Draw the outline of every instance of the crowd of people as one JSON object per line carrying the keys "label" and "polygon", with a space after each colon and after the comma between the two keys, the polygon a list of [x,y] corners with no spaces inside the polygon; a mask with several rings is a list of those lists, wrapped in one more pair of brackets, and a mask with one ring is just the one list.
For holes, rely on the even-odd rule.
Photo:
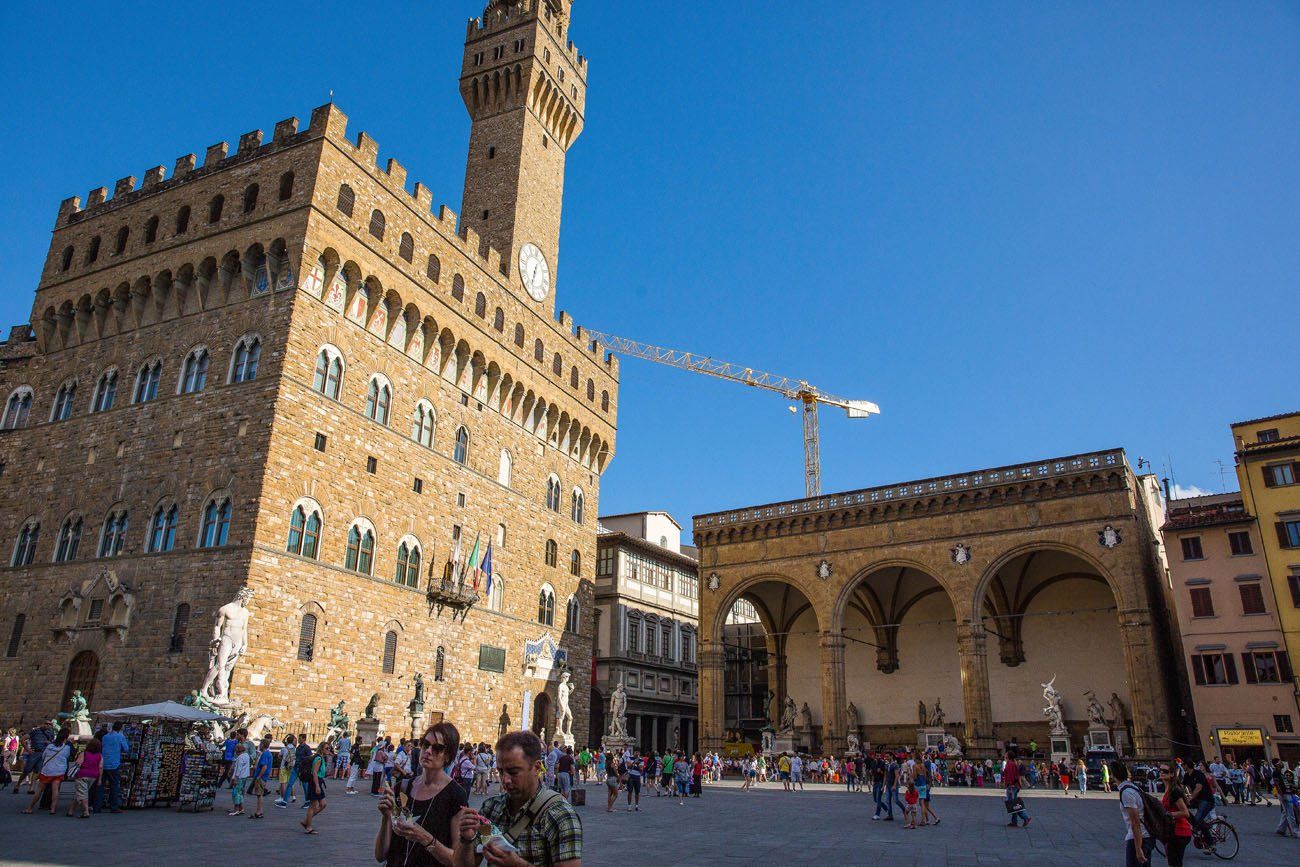
{"label": "crowd of people", "polygon": [[57,814],[65,783],[71,783],[73,796],[65,815],[84,819],[104,811],[114,814],[122,813],[121,764],[131,750],[120,723],[100,727],[90,739],[78,743],[70,740],[68,731],[57,726],[54,719],[43,722],[22,735],[12,727],[3,736],[0,766],[0,788],[12,783],[12,794],[19,794],[24,784],[31,799],[22,812],[31,815],[47,800],[49,815]]}

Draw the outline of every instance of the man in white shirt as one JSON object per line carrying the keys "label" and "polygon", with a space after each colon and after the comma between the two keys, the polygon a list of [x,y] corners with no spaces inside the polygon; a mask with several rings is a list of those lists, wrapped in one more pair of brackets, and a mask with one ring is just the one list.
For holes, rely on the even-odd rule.
{"label": "man in white shirt", "polygon": [[1141,789],[1130,780],[1127,766],[1117,761],[1110,764],[1112,778],[1118,782],[1121,808],[1126,830],[1125,842],[1126,856],[1126,867],[1140,867],[1149,863],[1150,856],[1154,841],[1148,838],[1143,822],[1144,803]]}
{"label": "man in white shirt", "polygon": [[796,784],[799,791],[804,789],[802,778],[804,763],[800,755],[796,753],[791,760],[791,790],[795,790]]}
{"label": "man in white shirt", "polygon": [[1216,756],[1209,767],[1210,772],[1214,779],[1215,783],[1216,792],[1222,796],[1227,790],[1226,786],[1227,784],[1228,768],[1221,761],[1219,756]]}

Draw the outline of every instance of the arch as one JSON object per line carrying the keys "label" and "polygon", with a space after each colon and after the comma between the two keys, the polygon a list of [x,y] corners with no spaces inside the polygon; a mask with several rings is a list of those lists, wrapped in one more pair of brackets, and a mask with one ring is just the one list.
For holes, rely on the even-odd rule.
{"label": "arch", "polygon": [[544,583],[539,590],[538,599],[538,612],[537,619],[540,624],[550,627],[554,626],[556,598],[554,588],[548,583]]}
{"label": "arch", "polygon": [[464,465],[468,464],[470,440],[468,430],[463,424],[457,428],[455,435],[453,451],[453,460],[460,464]]}
{"label": "arch", "polygon": [[387,426],[389,422],[393,397],[393,392],[391,384],[385,375],[377,373],[372,375],[368,383],[365,410],[366,416],[377,423]]}
{"label": "arch", "polygon": [[233,384],[251,382],[256,378],[262,351],[262,339],[258,333],[249,333],[242,336],[236,343],[232,352],[227,382]]}
{"label": "arch", "polygon": [[418,588],[422,556],[422,547],[417,537],[408,534],[400,540],[397,549],[396,569],[394,575],[394,582],[407,587]]}
{"label": "arch", "polygon": [[345,361],[340,350],[331,344],[325,344],[318,350],[314,372],[313,389],[324,396],[336,400],[340,398],[342,381],[345,371]]}
{"label": "arch", "polygon": [[287,552],[315,560],[319,554],[319,547],[323,524],[323,511],[318,501],[305,496],[294,503],[290,513],[290,528],[286,548]]}
{"label": "arch", "polygon": [[347,535],[347,544],[345,556],[345,569],[367,575],[373,574],[377,538],[373,523],[363,517],[358,517],[352,522]]}
{"label": "arch", "polygon": [[206,346],[201,345],[193,347],[186,357],[182,367],[181,375],[178,379],[177,394],[191,394],[203,391],[206,385],[206,379],[210,363],[210,353]]}
{"label": "arch", "polygon": [[62,699],[59,707],[69,707],[74,691],[79,691],[89,706],[93,703],[100,663],[99,657],[93,650],[82,650],[71,659],[68,667]]}
{"label": "arch", "polygon": [[369,233],[378,240],[383,241],[386,229],[386,219],[383,213],[378,209],[374,209],[371,214],[368,229]]}
{"label": "arch", "polygon": [[412,433],[412,440],[428,448],[432,448],[436,431],[436,413],[429,399],[420,399],[413,412]]}
{"label": "arch", "polygon": [[340,186],[336,202],[336,206],[337,210],[349,217],[353,216],[355,201],[355,194],[353,190],[349,185],[345,183]]}
{"label": "arch", "polygon": [[201,548],[221,547],[227,544],[232,512],[232,501],[229,495],[222,493],[215,493],[208,498],[201,515],[200,527],[196,547]]}
{"label": "arch", "polygon": [[0,422],[0,429],[11,430],[25,427],[29,421],[34,392],[30,386],[22,385],[13,389],[7,399],[3,418]]}
{"label": "arch", "polygon": [[412,235],[408,232],[403,232],[400,238],[399,245],[399,256],[409,263],[413,262],[414,254],[414,240]]}
{"label": "arch", "polygon": [[1121,608],[1127,608],[1140,603],[1128,600],[1121,587],[1114,579],[1099,559],[1086,551],[1073,545],[1046,540],[1035,540],[1008,550],[991,563],[980,577],[970,600],[969,619],[976,622],[980,619],[985,596],[991,583],[1001,570],[1010,562],[1020,556],[1038,551],[1055,551],[1076,557],[1093,569],[1104,580]]}

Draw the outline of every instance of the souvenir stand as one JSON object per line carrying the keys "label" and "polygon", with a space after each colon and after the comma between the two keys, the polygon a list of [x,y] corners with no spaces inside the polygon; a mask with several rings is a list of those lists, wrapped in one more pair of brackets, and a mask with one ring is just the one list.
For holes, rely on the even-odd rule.
{"label": "souvenir stand", "polygon": [[207,748],[199,748],[189,735],[196,724],[227,720],[222,716],[170,701],[102,712],[98,715],[109,721],[123,721],[125,734],[130,745],[130,758],[123,767],[130,770],[123,778],[126,806],[132,808],[179,805],[179,809],[197,811],[212,809],[220,767],[209,761]]}

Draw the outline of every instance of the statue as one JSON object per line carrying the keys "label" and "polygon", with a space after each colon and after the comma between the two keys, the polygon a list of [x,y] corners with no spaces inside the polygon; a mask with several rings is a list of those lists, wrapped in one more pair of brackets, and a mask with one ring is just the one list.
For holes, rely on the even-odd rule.
{"label": "statue", "polygon": [[364,718],[372,720],[376,718],[377,707],[380,699],[379,694],[375,693],[371,697],[365,708]]}
{"label": "statue", "polygon": [[962,756],[962,749],[959,741],[953,734],[946,734],[944,738],[944,749],[945,755],[950,757],[957,756]]}
{"label": "statue", "polygon": [[926,706],[923,700],[918,700],[918,714],[919,724],[922,728],[928,726],[929,722],[929,717]]}
{"label": "statue", "polygon": [[347,730],[350,726],[350,719],[344,710],[345,702],[341,699],[336,706],[330,710],[330,719],[329,728],[336,730],[341,733]]}
{"label": "statue", "polygon": [[800,711],[800,727],[806,730],[812,730],[813,724],[812,715],[808,703],[804,702]]}
{"label": "statue", "polygon": [[56,715],[58,719],[76,722],[89,723],[90,719],[90,715],[88,711],[88,704],[80,690],[74,690],[70,700],[71,710],[67,712],[61,712]]}
{"label": "statue", "polygon": [[416,672],[414,680],[414,696],[408,707],[411,717],[417,717],[423,714],[424,710],[424,682],[422,673]]}
{"label": "statue", "polygon": [[764,702],[764,716],[765,722],[768,727],[774,726],[777,718],[774,714],[774,710],[776,699],[776,694],[774,690],[769,690]]}
{"label": "statue", "polygon": [[284,728],[285,723],[268,714],[260,714],[247,723],[248,739],[252,742],[257,742],[273,728]]}
{"label": "statue", "polygon": [[1054,685],[1056,676],[1055,673],[1049,682],[1043,684],[1043,697],[1049,704],[1043,711],[1044,716],[1048,718],[1052,736],[1061,736],[1066,734],[1061,703],[1061,695]]}
{"label": "statue", "polygon": [[573,688],[570,684],[570,672],[566,670],[561,673],[557,691],[557,727],[560,735],[567,743],[573,740],[572,726],[574,718],[570,705],[570,696]]}
{"label": "statue", "polygon": [[620,681],[611,695],[610,704],[610,725],[608,734],[611,738],[627,738],[626,722],[625,718],[627,699],[624,683]]}
{"label": "statue", "polygon": [[223,707],[230,703],[229,694],[230,678],[235,664],[247,649],[247,626],[250,615],[247,605],[254,592],[250,587],[240,588],[235,600],[221,607],[218,611],[209,650],[209,666],[199,693],[213,705]]}
{"label": "statue", "polygon": [[945,725],[946,715],[941,706],[941,700],[937,698],[934,705],[930,723],[931,727],[941,728]]}
{"label": "statue", "polygon": [[1123,729],[1126,724],[1126,715],[1123,703],[1118,694],[1113,692],[1111,697],[1108,703],[1110,712],[1110,727],[1116,729]]}
{"label": "statue", "polygon": [[794,730],[797,711],[795,703],[792,697],[787,697],[783,709],[779,731],[784,734],[792,734]]}
{"label": "statue", "polygon": [[860,724],[860,714],[855,704],[851,700],[846,709],[846,729],[849,731],[856,731]]}
{"label": "statue", "polygon": [[1088,700],[1087,709],[1090,727],[1101,729],[1108,728],[1105,709],[1098,700],[1094,691],[1090,690],[1084,693]]}
{"label": "statue", "polygon": [[846,755],[851,756],[855,756],[861,754],[861,749],[860,740],[855,728],[850,729],[847,735],[847,751]]}

